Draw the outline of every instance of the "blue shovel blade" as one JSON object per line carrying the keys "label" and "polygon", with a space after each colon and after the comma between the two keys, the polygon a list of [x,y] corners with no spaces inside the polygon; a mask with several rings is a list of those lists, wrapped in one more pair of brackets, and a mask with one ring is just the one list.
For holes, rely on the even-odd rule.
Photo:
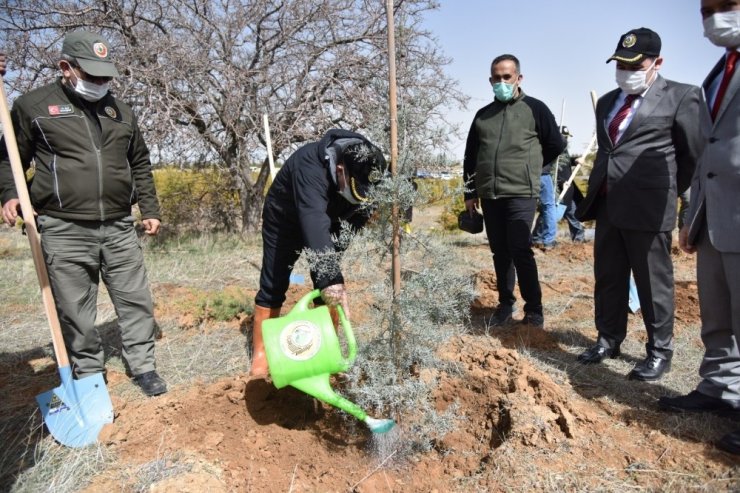
{"label": "blue shovel blade", "polygon": [[632,313],[636,313],[641,307],[636,286],[634,279],[631,275],[630,277],[629,288],[629,308]]}
{"label": "blue shovel blade", "polygon": [[51,390],[38,395],[36,399],[40,408],[44,422],[52,435],[57,441],[66,446],[76,448],[82,447],[96,442],[103,425],[113,422],[113,410],[111,400],[101,373],[77,380],[73,379],[71,373],[71,368],[67,366],[59,369],[62,385]]}
{"label": "blue shovel blade", "polygon": [[305,278],[303,275],[299,274],[295,274],[291,273],[289,279],[290,284],[303,285],[305,282]]}
{"label": "blue shovel blade", "polygon": [[565,212],[567,208],[566,206],[560,203],[557,203],[555,213],[556,221],[560,221],[564,216]]}

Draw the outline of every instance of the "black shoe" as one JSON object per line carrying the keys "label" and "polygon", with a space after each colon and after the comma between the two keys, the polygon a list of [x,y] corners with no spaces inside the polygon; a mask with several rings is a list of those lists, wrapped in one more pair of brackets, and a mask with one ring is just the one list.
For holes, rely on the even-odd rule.
{"label": "black shoe", "polygon": [[618,344],[613,348],[607,348],[599,344],[596,344],[578,356],[577,360],[583,364],[597,364],[602,362],[606,357],[615,358],[620,355],[620,347]]}
{"label": "black shoe", "polygon": [[654,355],[648,355],[642,362],[638,363],[628,375],[628,380],[649,381],[655,381],[660,379],[666,373],[670,371],[671,367],[671,361],[668,359],[663,359]]}
{"label": "black shoe", "polygon": [[513,306],[504,305],[498,305],[494,312],[489,321],[489,327],[503,327],[508,325],[512,323]]}
{"label": "black shoe", "polygon": [[543,315],[538,313],[532,312],[525,312],[523,319],[519,322],[522,324],[531,326],[540,329],[544,328],[544,319]]}
{"label": "black shoe", "polygon": [[726,412],[733,412],[740,413],[740,401],[732,401],[710,396],[695,390],[688,394],[674,397],[660,397],[658,401],[658,406],[660,410],[680,413],[687,412],[717,412],[721,413]]}
{"label": "black shoe", "polygon": [[732,454],[740,455],[740,430],[738,430],[725,435],[719,440],[714,444],[720,449]]}
{"label": "black shoe", "polygon": [[134,381],[142,390],[147,396],[155,396],[163,394],[167,391],[166,383],[157,373],[156,371],[151,371],[135,376],[134,377]]}

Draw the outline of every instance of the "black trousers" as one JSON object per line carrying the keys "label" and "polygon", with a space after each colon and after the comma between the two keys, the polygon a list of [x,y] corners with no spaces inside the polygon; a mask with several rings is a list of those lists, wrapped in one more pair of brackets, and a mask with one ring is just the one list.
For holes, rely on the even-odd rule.
{"label": "black trousers", "polygon": [[[282,306],[285,300],[290,281],[290,274],[304,247],[304,241],[300,228],[295,224],[287,223],[282,216],[280,207],[267,203],[263,211],[262,237],[263,243],[263,254],[260,278],[260,288],[255,297],[255,305],[271,308],[278,308]],[[310,273],[314,288],[326,285],[326,279],[319,285],[317,275],[312,269]],[[343,277],[339,274],[333,278],[331,284],[343,281]],[[324,304],[320,297],[314,300],[314,305]]]}
{"label": "black trousers", "polygon": [[542,295],[538,277],[538,271],[531,245],[531,230],[537,203],[537,198],[517,198],[481,199],[481,206],[497,279],[497,287],[499,294],[499,304],[512,307],[516,300],[514,293],[515,282],[518,277],[520,291],[525,303],[524,312],[542,314]]}
{"label": "black trousers", "polygon": [[670,360],[673,351],[674,301],[674,281],[671,254],[671,232],[641,231],[617,228],[609,219],[605,197],[598,206],[594,245],[594,263],[595,285],[594,292],[595,322],[598,333],[598,343],[605,347],[611,348],[623,341],[626,336],[628,312],[630,270],[633,272],[641,308],[642,317],[648,334],[646,353]]}

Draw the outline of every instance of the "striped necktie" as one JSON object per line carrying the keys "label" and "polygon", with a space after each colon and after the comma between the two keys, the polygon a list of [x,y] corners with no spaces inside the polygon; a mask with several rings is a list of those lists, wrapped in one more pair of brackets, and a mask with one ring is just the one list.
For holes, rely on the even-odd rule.
{"label": "striped necktie", "polygon": [[637,94],[628,94],[623,105],[614,116],[608,127],[608,133],[613,144],[617,144],[617,137],[619,134],[619,127],[628,115],[633,101],[637,98]]}

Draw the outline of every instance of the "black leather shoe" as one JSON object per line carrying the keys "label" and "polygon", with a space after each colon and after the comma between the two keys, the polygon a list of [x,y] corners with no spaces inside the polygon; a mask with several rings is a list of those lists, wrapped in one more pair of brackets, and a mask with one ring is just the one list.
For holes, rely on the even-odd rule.
{"label": "black leather shoe", "polygon": [[613,348],[607,348],[599,344],[596,344],[578,356],[578,361],[583,364],[597,364],[602,362],[606,357],[615,358],[620,355],[620,346],[618,345]]}
{"label": "black leather shoe", "polygon": [[513,307],[506,305],[498,305],[494,312],[489,321],[489,327],[504,327],[510,325],[513,321],[512,317],[513,313]]}
{"label": "black leather shoe", "polygon": [[732,454],[740,455],[740,429],[725,435],[719,440],[714,444],[720,449]]}
{"label": "black leather shoe", "polygon": [[628,379],[642,381],[655,381],[660,379],[666,373],[671,369],[671,361],[667,359],[663,359],[654,355],[648,355],[642,362],[638,363],[628,375]]}
{"label": "black leather shoe", "polygon": [[133,377],[135,382],[147,396],[155,396],[163,394],[167,391],[166,383],[157,373],[156,371],[151,371]]}
{"label": "black leather shoe", "polygon": [[658,401],[658,406],[660,410],[674,412],[740,412],[740,401],[732,401],[710,396],[695,390],[688,394],[674,397],[661,397]]}
{"label": "black leather shoe", "polygon": [[544,316],[541,314],[533,312],[526,312],[523,318],[520,322],[520,324],[527,325],[540,329],[544,328]]}

